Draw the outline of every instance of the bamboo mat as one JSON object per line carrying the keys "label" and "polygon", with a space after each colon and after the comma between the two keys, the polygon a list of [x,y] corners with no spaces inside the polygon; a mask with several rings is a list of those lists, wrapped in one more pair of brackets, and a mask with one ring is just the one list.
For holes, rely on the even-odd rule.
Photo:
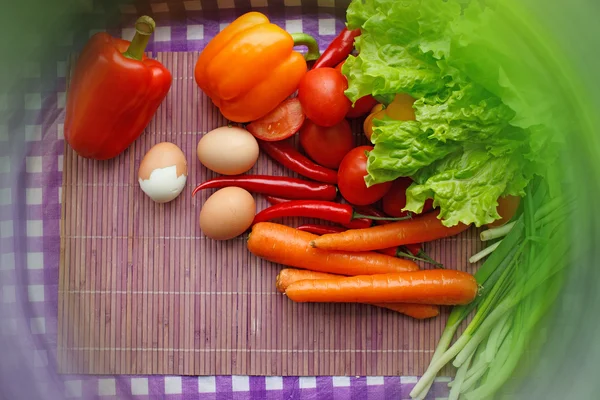
{"label": "bamboo mat", "polygon": [[[227,123],[195,84],[193,70],[198,53],[158,53],[151,55],[172,70],[173,84],[168,96],[143,134],[130,148],[116,159],[105,162],[96,162],[80,158],[66,145],[63,171],[58,356],[61,373],[102,374],[252,375],[314,376],[319,375],[421,375],[428,364],[447,318],[448,310],[433,320],[417,321],[388,310],[358,304],[295,304],[276,291],[275,278],[281,266],[257,259],[247,251],[244,237],[224,242],[213,241],[204,237],[198,225],[200,206],[213,191],[204,191],[192,199],[191,192],[195,185],[216,175],[200,165],[196,157],[196,146],[203,133]],[[137,169],[144,154],[155,144],[164,140],[180,145],[188,160],[189,174],[186,188],[176,200],[164,205],[155,204],[142,192],[137,183]],[[468,263],[468,257],[482,248],[473,229],[460,236],[437,242],[425,247],[430,255],[450,268],[475,271]],[[250,173],[291,175],[261,154],[260,161]],[[266,207],[265,199],[256,196],[258,209]],[[289,225],[297,221],[283,220]],[[355,123],[355,133],[361,128]]]}

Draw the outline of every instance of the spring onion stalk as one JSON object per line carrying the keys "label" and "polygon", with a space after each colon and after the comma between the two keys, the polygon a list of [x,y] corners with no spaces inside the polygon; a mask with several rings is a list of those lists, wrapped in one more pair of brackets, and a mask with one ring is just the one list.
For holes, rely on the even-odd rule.
{"label": "spring onion stalk", "polygon": [[481,232],[480,237],[480,241],[487,241],[495,239],[506,236],[514,226],[516,222],[511,222],[507,224],[496,228],[492,228]]}
{"label": "spring onion stalk", "polygon": [[[475,275],[478,282],[487,282],[480,290],[480,295],[471,303],[467,305],[456,307],[452,310],[439,343],[432,359],[429,367],[410,393],[410,396],[416,399],[424,398],[432,384],[438,372],[453,358],[458,354],[469,341],[469,335],[465,332],[450,348],[450,344],[459,326],[482,299],[491,299],[484,295],[493,288],[493,283],[499,279],[503,272],[514,260],[516,249],[506,249],[505,246],[500,246],[498,251],[492,254],[501,254],[502,251],[507,251],[506,258],[502,259],[499,257],[490,257],[487,262],[483,265]],[[476,318],[488,309],[484,304],[479,310],[467,329],[475,330],[475,327],[481,319]],[[493,267],[489,267],[490,260],[496,263]]]}
{"label": "spring onion stalk", "polygon": [[[448,349],[457,330],[460,324],[460,320],[458,323],[452,323],[451,320],[456,320],[458,314],[453,311],[449,317],[449,322],[445,327],[443,331],[435,351],[432,357],[431,362],[432,363],[438,360],[444,353]],[[434,380],[432,379],[424,385],[423,389],[421,392],[421,396],[416,395],[415,400],[423,400],[426,395],[433,384]]]}
{"label": "spring onion stalk", "polygon": [[502,241],[499,241],[487,247],[469,258],[469,263],[475,263],[479,261],[487,256],[497,249],[501,242]]}
{"label": "spring onion stalk", "polygon": [[[490,369],[488,374],[493,377],[494,377],[493,382],[495,382],[499,373],[505,368],[507,362],[510,358],[512,350],[514,352],[515,341],[513,337],[513,333],[511,331],[500,348],[496,357],[496,361]],[[466,399],[470,399],[477,400],[488,397],[490,395],[494,393],[492,392],[486,395],[486,391],[479,391],[480,388],[485,386],[481,386],[481,387],[469,392],[465,394]],[[492,385],[489,385],[488,388],[492,388]],[[519,358],[513,357],[517,359]]]}
{"label": "spring onion stalk", "polygon": [[478,352],[481,348],[481,352],[479,352],[479,358],[472,366],[467,373],[466,378],[461,387],[461,393],[465,393],[469,392],[474,385],[488,372],[489,362],[485,359],[488,345],[488,343],[483,344],[478,348]]}
{"label": "spring onion stalk", "polygon": [[498,350],[510,328],[511,324],[511,315],[506,315],[501,321],[494,329],[491,333],[487,345],[484,359],[486,363],[490,363],[494,358]]}
{"label": "spring onion stalk", "polygon": [[[546,186],[537,182],[529,185],[521,214],[505,227],[488,230],[487,240],[503,237],[474,276],[481,287],[479,295],[471,304],[454,307],[448,320],[439,344],[428,368],[410,393],[410,397],[422,399],[426,396],[437,373],[450,362],[458,368],[457,377],[450,385],[453,399],[484,399],[492,397],[508,379],[519,363],[525,350],[530,347],[538,322],[550,309],[561,285],[560,273],[566,265],[569,250],[560,238],[565,235],[561,230],[572,206],[562,198],[549,199]],[[475,310],[473,318],[464,331],[452,342],[459,326]]]}
{"label": "spring onion stalk", "polygon": [[464,381],[473,356],[473,354],[471,354],[464,364],[459,368],[458,368],[454,382],[454,383],[449,394],[448,400],[457,400],[461,392],[462,385]]}
{"label": "spring onion stalk", "polygon": [[485,371],[485,367],[487,363],[485,361],[485,353],[487,346],[487,339],[477,348],[473,355],[472,361],[469,367],[464,379],[465,381],[462,383],[460,391],[463,392],[466,390],[465,385],[468,379],[474,375],[475,375],[477,371]]}

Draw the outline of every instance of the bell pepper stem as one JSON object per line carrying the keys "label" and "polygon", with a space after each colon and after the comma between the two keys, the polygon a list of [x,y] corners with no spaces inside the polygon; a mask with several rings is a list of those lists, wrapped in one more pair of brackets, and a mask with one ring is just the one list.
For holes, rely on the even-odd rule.
{"label": "bell pepper stem", "polygon": [[306,61],[316,61],[320,56],[320,52],[318,44],[316,40],[311,36],[307,34],[303,33],[295,33],[291,35],[294,42],[294,46],[302,45],[307,46],[308,50],[305,56]]}
{"label": "bell pepper stem", "polygon": [[155,22],[150,16],[142,16],[137,19],[135,26],[136,32],[127,50],[122,54],[126,57],[132,59],[141,61],[150,38],[155,29]]}

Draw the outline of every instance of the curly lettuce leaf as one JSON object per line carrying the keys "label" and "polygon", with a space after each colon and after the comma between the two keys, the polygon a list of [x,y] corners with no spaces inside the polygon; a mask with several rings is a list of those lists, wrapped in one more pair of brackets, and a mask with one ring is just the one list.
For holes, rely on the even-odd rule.
{"label": "curly lettuce leaf", "polygon": [[379,120],[374,120],[371,140],[375,145],[373,150],[369,152],[367,170],[368,174],[365,178],[368,186],[393,180],[402,176],[412,176],[425,167],[459,148],[459,146],[451,143],[444,143],[428,137],[428,133],[422,130],[420,124],[415,121],[400,121],[388,118]]}
{"label": "curly lettuce leaf", "polygon": [[501,217],[497,214],[498,198],[502,196],[511,195],[523,196],[528,180],[524,174],[518,161],[519,155],[515,153],[512,157],[493,157],[481,146],[470,146],[463,150],[455,152],[440,160],[428,167],[419,171],[414,177],[415,183],[411,185],[407,191],[407,202],[405,210],[420,213],[426,200],[430,198],[434,199],[434,207],[440,207],[440,217],[448,227],[459,223],[481,225],[490,223]]}
{"label": "curly lettuce leaf", "polygon": [[478,226],[491,222],[497,217],[496,206],[498,197],[509,194],[522,194],[523,186],[556,157],[556,145],[552,140],[551,130],[561,129],[551,121],[560,110],[550,110],[548,97],[553,93],[552,82],[544,73],[537,74],[542,68],[542,58],[523,40],[530,32],[514,32],[511,22],[510,10],[497,10],[495,1],[441,0],[387,1],[383,0],[353,0],[347,11],[348,28],[362,28],[356,43],[359,55],[348,57],[342,72],[347,76],[349,84],[346,94],[352,101],[369,94],[381,99],[393,99],[396,93],[406,93],[416,98],[414,105],[416,121],[375,121],[372,139],[374,147],[368,158],[366,182],[368,186],[406,176],[413,178],[417,183],[407,191],[407,209],[417,212],[428,198],[433,198],[444,224],[473,223]]}

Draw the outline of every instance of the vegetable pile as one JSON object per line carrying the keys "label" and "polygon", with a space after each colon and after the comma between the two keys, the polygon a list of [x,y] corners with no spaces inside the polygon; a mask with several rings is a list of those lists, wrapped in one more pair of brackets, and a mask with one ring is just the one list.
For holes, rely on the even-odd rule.
{"label": "vegetable pile", "polygon": [[[532,356],[541,343],[536,341],[539,322],[547,315],[560,291],[570,252],[563,239],[573,200],[560,190],[562,183],[549,168],[557,163],[558,147],[549,99],[555,91],[540,62],[545,54],[530,54],[511,20],[511,12],[495,1],[441,0],[353,0],[347,11],[347,26],[320,55],[313,37],[302,34],[290,35],[258,12],[245,13],[214,37],[197,59],[195,81],[231,123],[204,135],[196,147],[199,162],[220,176],[198,184],[192,194],[217,188],[201,207],[199,222],[203,233],[213,240],[228,240],[249,232],[247,247],[253,255],[283,266],[274,287],[294,302],[362,303],[380,307],[417,319],[436,318],[442,306],[454,306],[427,371],[412,390],[411,398],[424,399],[437,373],[449,363],[457,368],[449,399],[490,399],[509,380],[527,349]],[[106,128],[106,146],[93,151],[81,131],[81,112],[72,111],[76,104],[70,97],[64,136],[80,155],[101,159],[114,157],[138,136],[170,86],[170,73],[140,54],[155,23],[142,16],[134,44],[98,36],[91,41],[80,68],[118,52],[128,59],[121,72],[140,67],[154,72],[156,95],[127,134]],[[445,267],[425,254],[422,244],[460,234],[473,227],[484,227],[480,240],[492,244],[470,258],[470,264],[486,259],[474,275]],[[249,174],[261,152],[300,177]],[[181,173],[187,177],[187,165],[178,154],[168,158],[162,151],[163,160],[147,170],[175,170],[168,159],[179,160]],[[364,146],[353,134],[348,120],[361,118]],[[273,221],[291,218],[322,220],[293,227]],[[263,195],[271,206],[257,212],[254,195]],[[90,83],[75,73],[73,94]],[[304,56],[292,49],[296,44],[309,47]],[[462,323],[472,317],[467,328],[454,339]],[[164,201],[169,201],[180,193],[172,189]]]}
{"label": "vegetable pile", "polygon": [[407,191],[406,211],[419,212],[429,198],[439,210],[444,225],[453,226],[459,223],[482,226],[498,219],[497,200],[506,196],[524,196],[526,187],[536,173],[546,166],[548,159],[547,147],[549,139],[537,120],[531,118],[530,108],[519,88],[507,78],[508,71],[493,63],[505,53],[504,42],[487,41],[482,33],[498,16],[491,7],[482,8],[479,2],[428,0],[414,1],[368,0],[352,2],[347,11],[348,28],[362,30],[355,42],[359,55],[347,57],[342,70],[348,78],[349,86],[345,93],[352,102],[369,94],[389,105],[399,93],[413,98],[414,120],[397,118],[392,115],[380,115],[373,117],[371,140],[375,147],[369,154],[366,180],[369,186],[391,181],[401,176],[410,176],[414,181]]}
{"label": "vegetable pile", "polygon": [[[357,302],[387,308],[418,319],[437,317],[440,306],[454,306],[427,371],[411,392],[411,398],[424,399],[438,372],[450,363],[458,369],[448,398],[485,399],[496,395],[522,362],[526,348],[535,355],[536,326],[547,315],[561,287],[569,252],[562,239],[572,202],[556,190],[562,183],[546,171],[556,161],[557,145],[545,114],[541,87],[523,84],[522,79],[504,58],[511,52],[490,40],[489,26],[499,27],[502,14],[494,5],[454,0],[427,0],[404,2],[389,0],[353,0],[347,11],[347,27],[299,82],[293,116],[280,109],[263,121],[253,121],[247,126],[261,141],[261,149],[275,160],[308,179],[326,185],[313,193],[296,188],[284,191],[255,187],[255,192],[266,194],[272,206],[256,214],[247,246],[254,255],[285,266],[277,277],[276,288],[294,302]],[[481,240],[492,244],[469,259],[471,264],[487,259],[474,275],[442,267],[422,252],[421,244],[462,233],[473,226],[490,228],[481,233]],[[269,221],[286,217],[305,217],[326,220],[327,224],[304,224],[294,228]],[[369,146],[354,143],[347,118],[363,118],[363,130]],[[298,131],[300,151],[280,139],[292,137]],[[428,262],[431,269],[421,270],[410,258]],[[471,317],[468,327],[455,339],[462,323]]]}
{"label": "vegetable pile", "polygon": [[[438,219],[439,212],[430,201],[420,212],[406,212],[406,188],[414,181],[409,177],[400,177],[396,180],[367,186],[368,153],[374,151],[373,146],[361,144],[367,137],[357,140],[351,129],[350,120],[367,117],[374,112],[385,112],[399,119],[410,117],[410,103],[399,97],[397,111],[380,103],[368,93],[353,104],[347,96],[348,78],[342,73],[344,64],[354,49],[354,40],[361,35],[360,29],[344,29],[310,67],[310,62],[295,86],[295,94],[285,98],[275,107],[261,105],[260,116],[249,118],[240,113],[232,121],[236,126],[218,128],[219,134],[240,143],[237,130],[245,130],[253,135],[261,152],[300,177],[247,174],[254,164],[244,163],[243,170],[225,164],[240,159],[257,161],[249,149],[255,145],[234,146],[241,156],[234,158],[228,149],[215,160],[206,159],[206,145],[199,144],[199,155],[204,154],[204,166],[215,171],[235,171],[197,184],[192,196],[204,190],[218,189],[206,202],[200,217],[203,233],[214,239],[229,239],[249,228],[248,250],[256,256],[284,266],[281,274],[287,274],[286,285],[276,285],[290,300],[298,302],[348,302],[373,304],[419,319],[437,317],[440,306],[468,304],[477,296],[478,286],[472,274],[453,270],[438,270],[442,265],[429,257],[423,250],[423,243],[458,234],[469,228],[469,224],[446,228]],[[246,14],[224,29],[200,55],[196,70],[196,81],[223,113],[223,88],[233,89],[224,65],[208,56],[218,48],[227,54],[254,28],[246,28],[257,20],[259,31],[266,30],[264,17]],[[271,205],[255,214],[251,222],[247,215],[254,207],[247,194],[264,196]],[[321,220],[322,224],[301,224],[294,228],[277,222],[287,218]],[[209,201],[227,188],[238,188],[240,192],[231,194],[232,201]],[[277,37],[271,50],[257,50],[265,53],[272,52],[282,39]],[[421,270],[415,261],[421,261],[433,269]],[[344,248],[335,248],[338,240],[346,241]],[[258,42],[265,43],[268,39],[261,35]],[[251,69],[250,76],[262,73]],[[216,135],[212,130],[207,137]],[[233,226],[230,231],[224,225]]]}

